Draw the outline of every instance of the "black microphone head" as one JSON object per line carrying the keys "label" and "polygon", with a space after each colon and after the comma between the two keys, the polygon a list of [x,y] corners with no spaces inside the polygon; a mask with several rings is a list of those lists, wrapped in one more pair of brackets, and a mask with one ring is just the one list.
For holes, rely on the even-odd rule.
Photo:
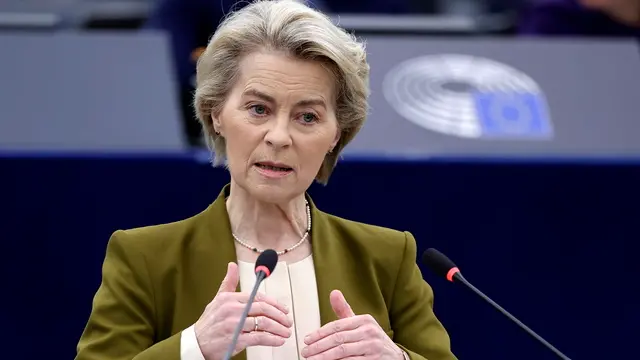
{"label": "black microphone head", "polygon": [[265,278],[270,276],[277,264],[278,260],[278,255],[275,251],[271,249],[267,249],[259,255],[256,261],[255,266],[255,270],[256,274],[261,271],[265,273]]}
{"label": "black microphone head", "polygon": [[422,259],[425,264],[435,273],[440,276],[447,278],[448,281],[453,281],[455,273],[459,273],[459,270],[455,264],[448,257],[437,250],[433,248],[428,248],[423,254]]}

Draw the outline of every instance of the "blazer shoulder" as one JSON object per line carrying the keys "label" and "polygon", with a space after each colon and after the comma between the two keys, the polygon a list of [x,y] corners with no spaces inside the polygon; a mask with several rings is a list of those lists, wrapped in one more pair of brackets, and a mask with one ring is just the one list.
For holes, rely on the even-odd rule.
{"label": "blazer shoulder", "polygon": [[201,225],[203,222],[203,212],[184,219],[167,223],[117,230],[112,234],[112,239],[117,238],[121,245],[133,247],[139,251],[144,253],[153,252],[151,253],[163,252],[176,246],[180,246],[203,230]]}

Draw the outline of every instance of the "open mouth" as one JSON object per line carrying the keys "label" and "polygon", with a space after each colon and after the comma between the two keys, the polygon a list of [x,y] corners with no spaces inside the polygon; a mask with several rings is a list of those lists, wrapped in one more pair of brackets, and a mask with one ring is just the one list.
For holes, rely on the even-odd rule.
{"label": "open mouth", "polygon": [[269,164],[261,163],[257,163],[254,165],[261,169],[268,170],[266,171],[285,172],[289,172],[293,171],[293,169],[289,167],[283,166],[277,166]]}

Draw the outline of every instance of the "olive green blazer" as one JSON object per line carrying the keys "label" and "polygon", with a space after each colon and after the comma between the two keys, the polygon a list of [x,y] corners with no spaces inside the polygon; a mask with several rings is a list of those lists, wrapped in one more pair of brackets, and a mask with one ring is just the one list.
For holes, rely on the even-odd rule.
{"label": "olive green blazer", "polygon": [[[77,346],[76,360],[180,360],[180,332],[195,323],[216,293],[225,275],[228,263],[237,260],[225,203],[229,190],[227,184],[216,200],[204,211],[190,218],[172,223],[114,232],[108,243],[102,271],[102,282],[93,299],[92,311]],[[321,320],[323,325],[337,319],[330,304],[329,295],[333,289],[340,289],[356,314],[370,314],[396,343],[408,353],[411,359],[446,360],[455,359],[450,349],[449,336],[433,312],[433,291],[423,279],[416,263],[416,243],[412,234],[346,220],[321,212],[308,197],[313,223],[311,238],[317,282]],[[233,360],[246,360],[244,351],[235,356]]]}

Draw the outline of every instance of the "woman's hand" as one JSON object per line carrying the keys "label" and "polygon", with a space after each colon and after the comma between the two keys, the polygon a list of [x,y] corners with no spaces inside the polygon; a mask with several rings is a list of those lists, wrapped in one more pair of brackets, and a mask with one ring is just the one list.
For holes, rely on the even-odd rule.
{"label": "woman's hand", "polygon": [[340,291],[334,290],[330,296],[331,305],[339,319],[324,326],[307,336],[304,341],[307,346],[302,351],[302,356],[309,360],[368,359],[393,360],[401,360],[405,359],[403,351],[390,339],[372,316],[368,315],[355,315]]}
{"label": "woman's hand", "polygon": [[[223,358],[231,342],[234,331],[240,319],[241,315],[248,300],[249,295],[236,292],[239,279],[239,270],[237,264],[230,263],[225,277],[215,298],[208,304],[200,318],[195,324],[195,333],[202,355],[208,360],[218,360]],[[280,346],[284,344],[286,339],[291,336],[292,321],[288,315],[289,311],[285,305],[280,304],[274,299],[258,293],[250,310],[239,338],[233,356],[249,346]]]}

